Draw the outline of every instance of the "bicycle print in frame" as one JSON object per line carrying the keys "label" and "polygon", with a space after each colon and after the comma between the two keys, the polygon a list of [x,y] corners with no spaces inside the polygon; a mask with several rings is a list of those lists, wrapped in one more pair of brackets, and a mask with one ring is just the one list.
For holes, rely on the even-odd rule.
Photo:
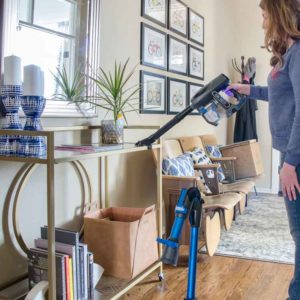
{"label": "bicycle print in frame", "polygon": [[141,60],[142,64],[148,66],[165,70],[167,69],[167,34],[150,26],[145,24],[146,23],[141,23]]}
{"label": "bicycle print in frame", "polygon": [[167,113],[170,114],[176,114],[181,111],[187,107],[187,82],[181,80],[170,78],[168,78],[168,95],[167,99],[168,107]]}
{"label": "bicycle print in frame", "polygon": [[166,114],[166,77],[162,75],[157,74],[144,71],[140,71],[140,81],[141,85],[140,98],[140,113],[159,114]]}
{"label": "bicycle print in frame", "polygon": [[204,80],[204,51],[195,47],[189,45],[189,76],[192,77],[202,80]]}
{"label": "bicycle print in frame", "polygon": [[179,0],[170,0],[169,3],[169,29],[185,37],[187,36],[188,26],[187,22],[188,18],[188,7],[183,3]]}
{"label": "bicycle print in frame", "polygon": [[167,8],[168,10],[167,0],[142,0],[142,10],[141,15],[146,18],[164,27],[166,27],[167,23]]}
{"label": "bicycle print in frame", "polygon": [[200,44],[198,45],[204,46],[204,17],[202,17],[202,16],[191,9],[189,9],[189,39],[194,42]]}
{"label": "bicycle print in frame", "polygon": [[169,35],[168,38],[168,69],[170,72],[179,73],[177,74],[187,75],[188,63],[188,47],[186,43],[174,37]]}
{"label": "bicycle print in frame", "polygon": [[[190,82],[189,84],[188,91],[188,105],[192,104],[191,103],[191,101],[193,97],[204,85],[200,84],[198,84]],[[199,110],[194,110],[190,115],[198,115],[201,114],[197,111]]]}

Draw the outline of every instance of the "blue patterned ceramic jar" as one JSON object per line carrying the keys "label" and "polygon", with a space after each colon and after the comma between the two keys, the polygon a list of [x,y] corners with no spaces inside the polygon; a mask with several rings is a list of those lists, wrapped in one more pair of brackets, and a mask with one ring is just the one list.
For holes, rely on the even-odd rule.
{"label": "blue patterned ceramic jar", "polygon": [[5,110],[6,118],[6,129],[22,129],[22,125],[21,125],[18,112],[20,107],[21,101],[22,91],[21,86],[17,85],[4,85],[2,86],[1,87],[1,101]]}
{"label": "blue patterned ceramic jar", "polygon": [[[1,101],[0,108],[2,116],[5,116],[5,120],[2,121],[1,128],[4,129],[8,129],[19,130],[23,128],[20,122],[19,115],[19,110],[21,102],[22,90],[21,85],[1,85]],[[19,136],[12,136],[2,135],[0,138],[0,155],[18,155],[19,141]]]}
{"label": "blue patterned ceramic jar", "polygon": [[[37,131],[42,129],[40,118],[44,110],[46,102],[45,98],[41,96],[23,96],[21,101],[21,105],[24,112],[26,116],[26,120],[24,130]],[[22,156],[39,157],[45,157],[46,153],[46,146],[45,137],[37,136],[23,136],[20,140],[19,154]]]}

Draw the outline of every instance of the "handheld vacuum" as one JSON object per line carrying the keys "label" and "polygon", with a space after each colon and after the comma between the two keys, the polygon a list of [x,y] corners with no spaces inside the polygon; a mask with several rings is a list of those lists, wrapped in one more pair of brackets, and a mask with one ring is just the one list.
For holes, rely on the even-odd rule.
{"label": "handheld vacuum", "polygon": [[167,123],[153,134],[147,138],[137,142],[136,146],[146,146],[151,147],[152,144],[165,133],[181,121],[188,115],[195,110],[198,110],[201,116],[210,124],[217,126],[222,118],[226,117],[228,118],[234,113],[238,111],[243,105],[247,101],[248,97],[240,94],[234,90],[230,90],[226,91],[230,81],[228,77],[221,73],[220,75],[207,84],[198,91],[191,100],[191,104],[182,111],[177,114]]}
{"label": "handheld vacuum", "polygon": [[[222,118],[226,117],[228,118],[233,114],[239,110],[248,99],[248,97],[240,94],[234,90],[225,90],[229,85],[229,78],[222,73],[198,91],[192,99],[190,105],[180,112],[171,120],[149,137],[137,142],[135,146],[147,146],[149,149],[153,143],[165,133],[187,116],[194,110],[198,110],[201,116],[210,124],[217,126]],[[182,189],[179,198],[175,211],[175,218],[170,235],[167,239],[158,238],[157,241],[165,246],[161,261],[165,263],[176,266],[179,254],[179,241],[183,225],[188,215],[191,228],[189,254],[188,277],[187,295],[185,300],[195,300],[197,256],[199,233],[199,229],[201,222],[201,217],[203,200],[199,191],[195,186],[189,189]]]}

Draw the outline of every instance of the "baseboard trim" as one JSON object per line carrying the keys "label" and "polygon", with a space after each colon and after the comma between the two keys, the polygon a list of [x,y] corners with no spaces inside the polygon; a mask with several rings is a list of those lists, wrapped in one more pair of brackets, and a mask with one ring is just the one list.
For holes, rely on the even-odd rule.
{"label": "baseboard trim", "polygon": [[272,194],[276,194],[278,193],[274,193],[274,191],[270,188],[256,188],[257,192],[260,193]]}

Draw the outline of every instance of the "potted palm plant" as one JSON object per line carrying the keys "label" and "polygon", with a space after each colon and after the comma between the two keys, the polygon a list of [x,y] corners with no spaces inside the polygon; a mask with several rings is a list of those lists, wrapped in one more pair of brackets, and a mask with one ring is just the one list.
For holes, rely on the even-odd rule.
{"label": "potted palm plant", "polygon": [[106,120],[102,120],[102,142],[109,144],[123,143],[123,137],[124,123],[128,124],[126,114],[130,112],[138,112],[137,104],[138,105],[140,86],[139,84],[129,87],[127,87],[129,81],[135,72],[136,66],[128,72],[127,71],[129,59],[127,59],[125,63],[115,63],[113,72],[108,72],[101,68],[87,78],[95,85],[96,94],[91,96],[83,97],[83,93],[85,88],[85,75],[75,71],[74,81],[70,81],[65,70],[59,71],[55,79],[61,90],[61,93],[57,94],[57,98],[68,101],[80,106],[83,103],[88,103],[107,111],[105,118],[109,113],[112,117],[112,119]]}

